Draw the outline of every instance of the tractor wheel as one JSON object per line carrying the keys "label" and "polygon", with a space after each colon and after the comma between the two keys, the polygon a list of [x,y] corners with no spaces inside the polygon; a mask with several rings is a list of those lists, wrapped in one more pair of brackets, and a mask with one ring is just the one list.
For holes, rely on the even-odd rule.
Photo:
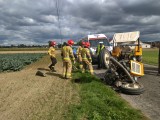
{"label": "tractor wheel", "polygon": [[104,78],[104,82],[108,85],[112,86],[114,84],[115,80],[115,74],[109,70],[108,69],[105,73]]}
{"label": "tractor wheel", "polygon": [[103,49],[100,54],[101,60],[101,61],[103,68],[109,68],[109,65],[110,61],[109,63],[110,55],[110,54],[108,50],[107,49]]}
{"label": "tractor wheel", "polygon": [[144,91],[144,86],[139,83],[123,83],[120,87],[121,92],[124,93],[132,95],[138,95],[143,93]]}

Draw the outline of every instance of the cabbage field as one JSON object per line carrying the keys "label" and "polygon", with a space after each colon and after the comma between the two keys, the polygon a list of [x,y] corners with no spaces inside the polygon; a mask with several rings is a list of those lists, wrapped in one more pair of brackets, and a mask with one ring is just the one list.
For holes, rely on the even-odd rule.
{"label": "cabbage field", "polygon": [[24,53],[26,54],[22,53],[18,53],[20,54],[0,54],[0,72],[7,71],[18,71],[22,69],[23,67],[24,69],[24,66],[28,65],[36,61],[41,58],[46,54],[42,53]]}

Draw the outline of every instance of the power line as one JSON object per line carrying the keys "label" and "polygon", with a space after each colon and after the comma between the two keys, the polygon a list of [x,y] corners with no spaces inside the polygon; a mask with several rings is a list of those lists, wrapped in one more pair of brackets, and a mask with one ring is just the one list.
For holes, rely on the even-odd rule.
{"label": "power line", "polygon": [[55,0],[56,6],[57,15],[58,19],[58,24],[60,36],[61,42],[62,45],[62,34],[61,29],[60,16],[60,11],[59,2],[57,2],[61,0]]}

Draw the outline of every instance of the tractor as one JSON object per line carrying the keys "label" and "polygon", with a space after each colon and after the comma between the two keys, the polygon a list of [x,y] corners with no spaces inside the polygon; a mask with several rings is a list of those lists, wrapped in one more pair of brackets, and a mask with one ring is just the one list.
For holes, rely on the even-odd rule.
{"label": "tractor", "polygon": [[[104,81],[105,83],[122,92],[127,94],[138,95],[143,93],[144,91],[144,86],[140,83],[139,83],[138,79],[144,75],[144,67],[142,61],[142,47],[140,43],[139,36],[140,38],[140,32],[138,31],[134,31],[136,32],[117,33],[114,34],[112,44],[113,44],[113,48],[112,52],[110,52],[105,49],[102,51],[101,55],[103,58],[104,64],[107,69],[106,70],[104,77]],[[131,49],[131,47],[134,47],[134,49]]]}

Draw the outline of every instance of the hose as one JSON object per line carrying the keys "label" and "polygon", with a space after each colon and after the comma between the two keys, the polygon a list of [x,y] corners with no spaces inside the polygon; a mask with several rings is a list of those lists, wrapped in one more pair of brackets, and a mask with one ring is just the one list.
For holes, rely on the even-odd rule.
{"label": "hose", "polygon": [[122,68],[130,80],[134,83],[135,83],[135,81],[131,76],[130,74],[121,63],[118,62],[115,58],[111,57],[110,56],[110,60],[111,60],[115,63],[121,68]]}

